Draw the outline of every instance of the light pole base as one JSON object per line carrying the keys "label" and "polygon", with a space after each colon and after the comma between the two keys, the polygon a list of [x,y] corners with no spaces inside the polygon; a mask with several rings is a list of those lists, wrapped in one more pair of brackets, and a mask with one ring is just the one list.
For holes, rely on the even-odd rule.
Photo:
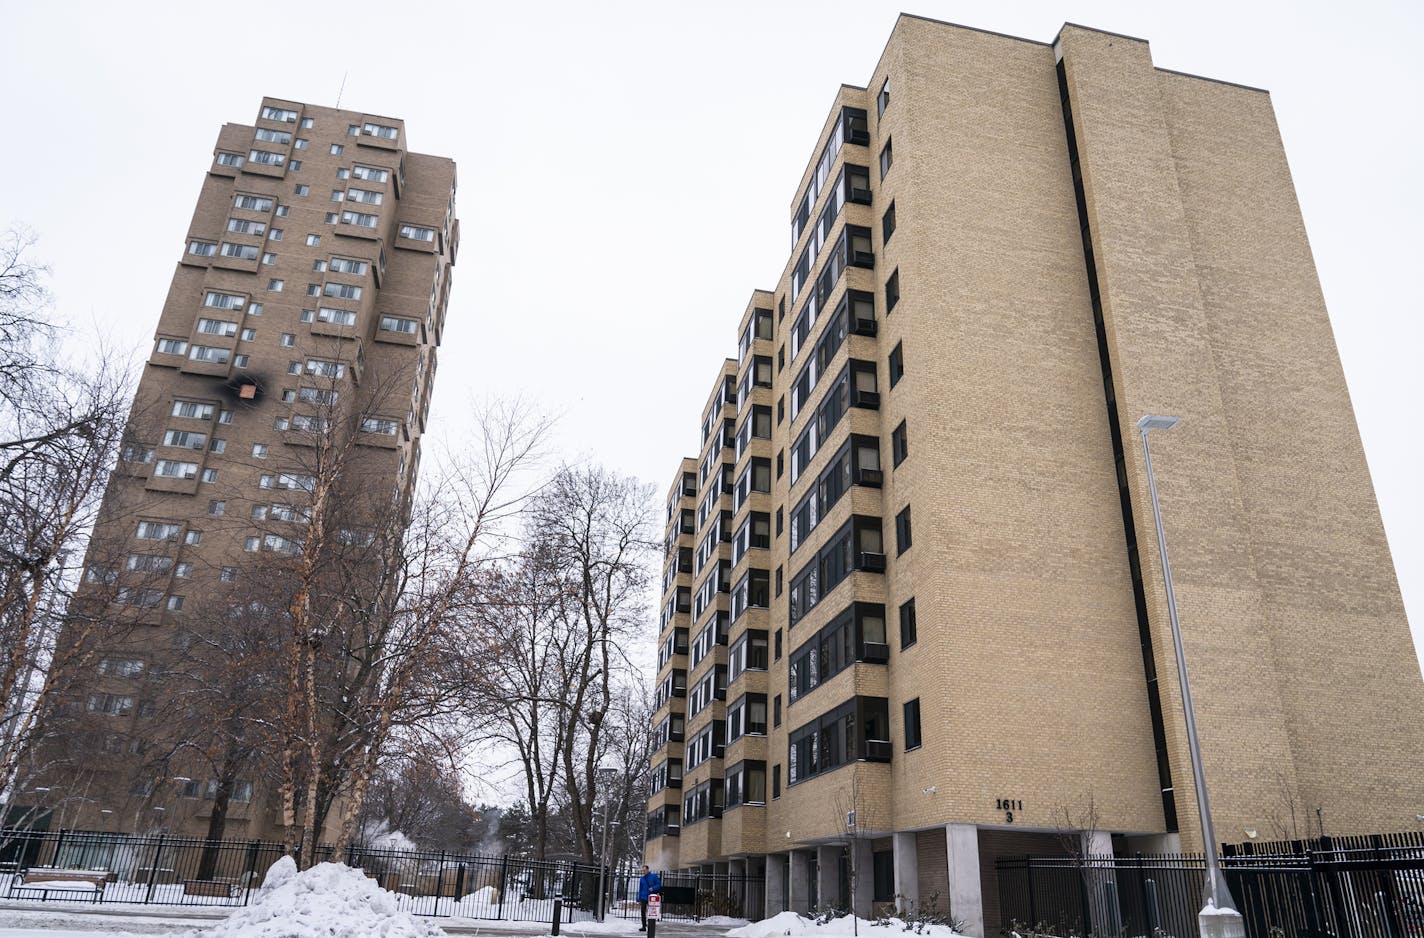
{"label": "light pole base", "polygon": [[1199,914],[1199,926],[1201,938],[1245,938],[1246,934],[1243,916],[1234,909],[1219,909],[1209,903]]}

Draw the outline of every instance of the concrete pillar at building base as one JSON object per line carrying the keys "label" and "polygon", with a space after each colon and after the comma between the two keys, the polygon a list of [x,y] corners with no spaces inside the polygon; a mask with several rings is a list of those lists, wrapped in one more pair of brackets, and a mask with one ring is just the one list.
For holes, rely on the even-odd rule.
{"label": "concrete pillar at building base", "polygon": [[810,851],[794,850],[789,853],[789,873],[787,890],[788,908],[792,911],[807,915],[810,910],[810,899],[813,858]]}
{"label": "concrete pillar at building base", "polygon": [[977,831],[976,825],[951,823],[946,826],[947,863],[950,897],[950,915],[961,922],[965,934],[978,938],[985,938],[985,929]]}
{"label": "concrete pillar at building base", "polygon": [[770,854],[766,857],[765,868],[765,902],[764,917],[769,918],[779,913],[788,907],[788,897],[786,877],[786,868],[783,854]]}
{"label": "concrete pillar at building base", "polygon": [[917,908],[919,902],[918,887],[918,859],[917,836],[915,832],[897,832],[893,835],[894,886],[897,899],[897,906],[901,914],[908,914],[912,909]]}
{"label": "concrete pillar at building base", "polygon": [[840,895],[840,859],[843,849],[840,845],[831,845],[816,847],[817,865],[817,905],[821,907],[846,907],[848,897]]}
{"label": "concrete pillar at building base", "polygon": [[852,886],[853,896],[852,912],[860,917],[869,919],[874,917],[874,861],[871,841],[867,838],[857,838],[852,842],[854,873]]}

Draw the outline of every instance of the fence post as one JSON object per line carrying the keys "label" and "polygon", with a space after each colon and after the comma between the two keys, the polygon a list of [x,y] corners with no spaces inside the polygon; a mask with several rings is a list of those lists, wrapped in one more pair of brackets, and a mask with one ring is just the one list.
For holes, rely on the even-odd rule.
{"label": "fence post", "polygon": [[54,854],[50,864],[53,867],[58,868],[60,861],[60,857],[67,830],[63,828],[59,828],[58,835],[55,843]]}
{"label": "fence post", "polygon": [[151,903],[155,887],[156,877],[160,861],[165,835],[160,832],[156,847],[150,866],[150,870],[144,902],[146,904]]}
{"label": "fence post", "polygon": [[502,857],[500,885],[497,903],[497,920],[502,920],[503,906],[508,885],[508,878],[509,856],[506,854]]}
{"label": "fence post", "polygon": [[1024,864],[1030,921],[1026,923],[1029,928],[1036,931],[1038,927],[1038,919],[1036,911],[1034,888],[1034,868],[1030,857],[1024,856]]}
{"label": "fence post", "polygon": [[1383,852],[1383,843],[1381,835],[1375,834],[1370,837],[1378,879],[1383,888],[1377,893],[1385,907],[1385,925],[1389,938],[1400,938],[1405,934],[1404,925],[1400,915],[1400,905],[1395,888],[1394,873],[1386,867],[1386,859]]}
{"label": "fence post", "polygon": [[256,877],[256,866],[259,847],[259,841],[255,839],[249,844],[245,887],[243,901],[244,906],[248,904],[252,887]]}
{"label": "fence post", "polygon": [[457,874],[453,896],[455,901],[456,911],[465,894],[464,890],[466,875],[466,867],[464,863],[460,863],[457,867]]}
{"label": "fence post", "polygon": [[552,917],[551,936],[555,938],[559,935],[562,915],[562,900],[561,896],[556,895],[553,901],[553,910]]}

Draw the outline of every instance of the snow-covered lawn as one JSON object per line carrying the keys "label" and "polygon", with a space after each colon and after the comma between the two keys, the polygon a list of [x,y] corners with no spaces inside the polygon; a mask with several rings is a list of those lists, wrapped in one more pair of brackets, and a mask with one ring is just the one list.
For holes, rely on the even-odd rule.
{"label": "snow-covered lawn", "polygon": [[[905,922],[892,917],[887,925],[880,925],[874,921],[846,916],[819,925],[813,920],[787,910],[767,919],[730,930],[726,933],[729,938],[781,938],[786,935],[792,938],[846,938],[854,934],[867,938],[904,938],[917,934],[912,925],[907,931]],[[923,938],[963,938],[946,925],[924,925],[918,934]]]}

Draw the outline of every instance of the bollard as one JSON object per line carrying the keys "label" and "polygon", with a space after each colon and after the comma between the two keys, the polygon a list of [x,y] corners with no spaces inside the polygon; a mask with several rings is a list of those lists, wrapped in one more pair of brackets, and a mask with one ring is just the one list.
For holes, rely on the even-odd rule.
{"label": "bollard", "polygon": [[562,913],[562,897],[556,897],[553,902],[553,918],[551,932],[551,936],[555,938],[559,935]]}

